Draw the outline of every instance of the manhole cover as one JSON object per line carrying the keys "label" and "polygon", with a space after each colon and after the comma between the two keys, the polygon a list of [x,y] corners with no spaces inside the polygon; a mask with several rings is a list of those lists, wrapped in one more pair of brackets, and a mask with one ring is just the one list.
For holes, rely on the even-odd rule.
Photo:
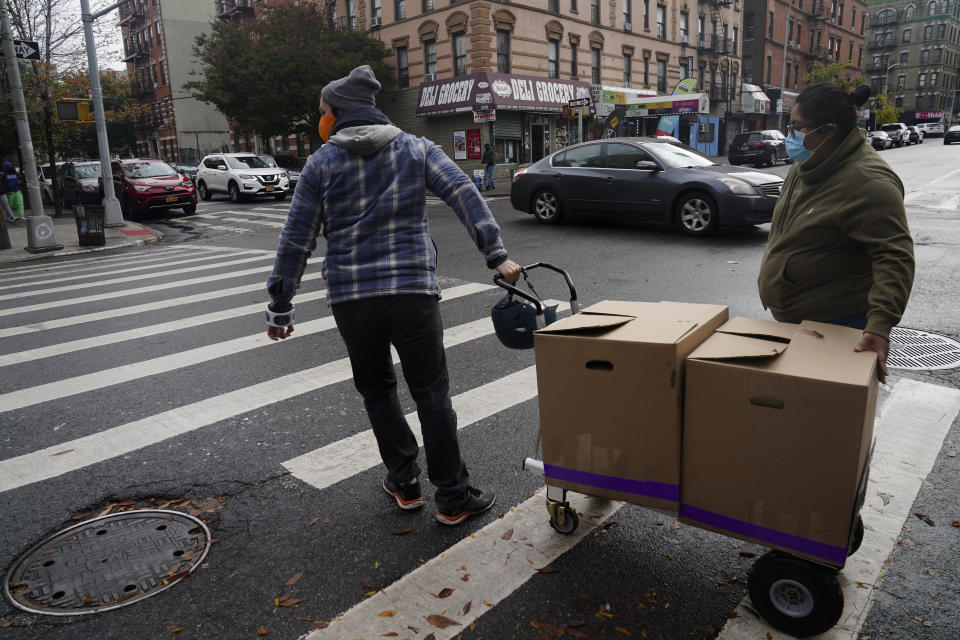
{"label": "manhole cover", "polygon": [[141,510],[113,514],[89,520],[63,530],[29,550],[7,574],[4,586],[5,595],[16,607],[29,612],[51,615],[79,615],[105,611],[127,605],[159,593],[185,577],[205,558],[210,544],[210,532],[201,520],[176,511],[164,510]]}
{"label": "manhole cover", "polygon": [[954,368],[960,366],[960,343],[944,336],[911,329],[896,327],[891,330],[890,339],[891,344],[887,362],[888,366],[892,368],[916,370],[930,370]]}

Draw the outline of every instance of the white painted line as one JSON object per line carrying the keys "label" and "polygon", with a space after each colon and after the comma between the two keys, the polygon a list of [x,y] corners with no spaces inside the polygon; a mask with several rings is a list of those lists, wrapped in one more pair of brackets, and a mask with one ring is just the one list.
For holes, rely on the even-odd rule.
{"label": "white painted line", "polygon": [[68,261],[42,267],[20,268],[2,272],[5,277],[4,281],[9,282],[32,279],[45,278],[71,273],[94,272],[88,275],[96,275],[96,270],[115,267],[126,262],[133,262],[137,264],[167,260],[171,258],[180,258],[189,254],[185,250],[161,249],[147,254],[136,253],[120,257],[102,258],[94,262],[88,260],[78,261]]}
{"label": "white painted line", "polygon": [[[165,272],[158,272],[159,265],[150,264],[133,267],[127,267],[103,272],[46,279],[41,283],[32,282],[0,286],[0,290],[19,288],[31,286],[44,285],[64,282],[79,281],[87,279],[96,278],[119,274],[126,274],[143,271],[155,271],[152,275],[163,275]],[[197,257],[195,253],[192,257],[163,262],[163,268],[179,265],[188,264],[219,259],[221,256],[210,254]],[[221,257],[229,257],[256,254],[263,255],[260,251],[252,250],[239,250],[231,254],[225,254]],[[22,292],[16,295],[30,295],[35,292]],[[221,265],[215,263],[207,268]],[[109,281],[98,281],[99,285]],[[68,289],[84,288],[75,286]]]}
{"label": "white painted line", "polygon": [[[960,409],[960,390],[929,384],[908,379],[901,379],[874,425],[876,442],[864,507],[861,512],[865,527],[864,541],[859,551],[849,558],[840,576],[845,601],[844,614],[833,629],[816,637],[831,640],[852,640],[857,638],[870,607],[884,564],[896,545],[905,522],[924,479],[930,472],[947,434]],[[738,608],[738,617],[728,620],[717,640],[755,640],[759,638],[786,638],[784,634],[777,632],[743,607],[750,599],[746,597]],[[884,504],[882,493],[889,503]]]}
{"label": "white painted line", "polygon": [[[12,458],[0,461],[0,493],[62,475],[216,423],[220,421],[338,383],[351,379],[350,359],[344,358],[329,363],[206,399],[81,438]],[[489,317],[446,330],[443,345],[448,348],[479,339],[492,333],[493,327]]]}
{"label": "white painted line", "polygon": [[[517,590],[544,568],[575,546],[621,507],[623,503],[592,498],[572,493],[568,494],[568,500],[581,517],[578,528],[570,535],[557,534],[547,523],[544,492],[542,487],[533,496],[473,534],[465,538],[428,562],[339,616],[325,629],[319,629],[301,636],[301,640],[350,640],[358,638],[377,638],[397,633],[399,638],[412,637],[408,631],[411,626],[424,634],[432,633],[436,640],[448,640],[462,634],[478,618]],[[426,620],[427,616],[439,614],[446,609],[446,616],[459,624],[443,630],[433,627]],[[434,595],[447,586],[455,590],[451,596],[441,600]],[[511,529],[512,534],[507,541],[502,538]],[[378,615],[385,611],[394,611],[390,616]],[[469,573],[469,581],[460,580]]]}
{"label": "white painted line", "polygon": [[[0,367],[24,363],[44,358],[59,356],[86,349],[99,348],[127,341],[185,329],[253,314],[263,314],[266,305],[262,302],[229,309],[224,309],[209,313],[152,325],[141,326],[134,329],[69,341],[8,354],[0,355]],[[326,289],[297,295],[298,304],[326,298]]]}
{"label": "white painted line", "polygon": [[215,230],[231,232],[232,233],[253,233],[254,229],[226,226],[213,224],[196,220],[196,216],[178,218],[184,221],[184,224],[194,226]]}
{"label": "white painted line", "polygon": [[258,209],[253,211],[228,210],[219,213],[234,215],[250,216],[286,220],[288,216],[286,214],[268,213]]}
{"label": "white painted line", "polygon": [[91,282],[73,284],[33,290],[28,292],[20,292],[0,295],[0,301],[15,299],[21,299],[25,296],[36,296],[90,288],[94,288],[140,280],[173,276],[200,271],[209,271],[214,268],[220,268],[268,260],[273,261],[276,256],[269,254],[258,254],[226,261],[168,270],[102,280],[95,280]]}
{"label": "white painted line", "polygon": [[914,199],[913,196],[918,196],[929,189],[929,187],[956,174],[960,173],[960,169],[956,169],[931,181],[913,188],[908,191],[904,199],[907,204],[911,203]]}
{"label": "white painted line", "polygon": [[[284,462],[283,466],[299,479],[319,489],[325,488],[379,464],[381,460],[372,430],[366,430]],[[535,367],[530,367],[453,397],[452,401],[460,429],[537,396],[537,385]],[[420,446],[423,441],[417,412],[411,412],[405,416]]]}
{"label": "white painted line", "polygon": [[[223,289],[132,306],[124,307],[40,322],[21,325],[0,329],[0,339],[20,335],[67,327],[85,323],[102,321],[107,319],[139,314],[179,306],[258,291],[264,292],[264,306],[266,302],[265,281],[252,284]],[[300,281],[304,283],[322,278],[322,272],[305,273]]]}
{"label": "white painted line", "polygon": [[[0,412],[12,411],[123,383],[169,372],[273,344],[264,330],[254,334],[133,363],[0,394]],[[331,315],[319,319],[296,324],[296,330],[288,340],[294,340],[335,328],[336,324]],[[494,286],[471,283],[447,290],[443,299],[453,299],[491,289]]]}
{"label": "white painted line", "polygon": [[282,228],[285,223],[276,221],[251,219],[231,217],[220,218],[225,222],[230,222],[252,224],[274,228]]}

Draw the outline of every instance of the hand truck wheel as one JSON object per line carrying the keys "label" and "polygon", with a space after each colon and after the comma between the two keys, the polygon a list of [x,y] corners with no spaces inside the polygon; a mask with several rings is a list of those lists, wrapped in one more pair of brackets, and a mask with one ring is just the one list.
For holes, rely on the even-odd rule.
{"label": "hand truck wheel", "polygon": [[822,633],[833,627],[840,618],[843,610],[843,596],[836,570],[809,561],[773,550],[755,561],[748,579],[748,591],[754,607],[765,620],[778,630],[799,638]]}
{"label": "hand truck wheel", "polygon": [[559,533],[566,535],[572,534],[577,528],[579,524],[579,517],[577,513],[568,503],[551,500],[547,499],[547,509],[550,515],[550,525]]}

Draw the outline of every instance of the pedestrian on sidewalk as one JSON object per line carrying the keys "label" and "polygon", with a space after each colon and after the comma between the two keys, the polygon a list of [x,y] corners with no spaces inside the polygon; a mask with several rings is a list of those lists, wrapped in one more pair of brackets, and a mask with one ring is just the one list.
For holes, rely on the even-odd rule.
{"label": "pedestrian on sidewalk", "polygon": [[7,181],[4,173],[3,179],[0,179],[0,209],[2,209],[6,222],[11,223],[15,222],[17,219],[14,215],[9,203],[7,192]]}
{"label": "pedestrian on sidewalk", "polygon": [[488,190],[493,190],[495,187],[494,181],[495,159],[495,153],[488,142],[486,143],[484,152],[482,158],[482,163],[485,168],[485,178],[486,176],[485,187]]}
{"label": "pedestrian on sidewalk", "polygon": [[775,209],[758,280],[760,296],[765,308],[770,308],[776,320],[797,323],[807,319],[863,329],[863,336],[855,351],[873,350],[878,356],[880,382],[886,381],[890,329],[900,321],[911,292],[915,266],[912,241],[904,208],[904,188],[898,176],[871,147],[861,129],[856,126],[856,108],[867,100],[871,88],[863,84],[850,94],[826,82],[805,88],[797,97],[788,128],[786,151],[795,162],[788,173]]}
{"label": "pedestrian on sidewalk", "polygon": [[465,226],[488,266],[512,283],[518,279],[522,268],[507,257],[496,221],[473,183],[434,142],[400,131],[375,105],[375,95],[382,87],[367,64],[324,86],[320,98],[321,130],[330,136],[307,160],[282,233],[272,276],[268,280],[267,334],[271,340],[286,339],[294,330],[292,301],[320,232],[327,240],[323,271],[331,310],[349,355],[356,389],[360,392],[387,472],[382,487],[404,511],[423,507],[417,440],[405,419],[397,394],[397,383],[390,347],[395,346],[407,386],[418,408],[430,482],[436,486],[437,522],[452,526],[493,506],[496,496],[472,487],[459,447],[456,416],[451,403],[439,305],[440,291],[436,277],[437,253],[430,235],[425,198],[427,189],[446,202]]}
{"label": "pedestrian on sidewalk", "polygon": [[5,212],[8,216],[8,221],[15,222],[22,222],[25,220],[24,215],[24,205],[19,176],[16,167],[10,162],[4,162],[4,174],[3,178],[5,191],[5,199],[8,203],[5,208]]}

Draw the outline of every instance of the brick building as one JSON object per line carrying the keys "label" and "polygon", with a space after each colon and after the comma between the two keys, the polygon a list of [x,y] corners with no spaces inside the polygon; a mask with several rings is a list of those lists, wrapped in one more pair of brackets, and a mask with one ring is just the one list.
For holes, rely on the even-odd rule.
{"label": "brick building", "polygon": [[759,85],[769,100],[769,108],[748,118],[752,129],[779,129],[780,112],[785,126],[797,94],[803,87],[802,77],[812,69],[815,62],[852,62],[853,67],[843,71],[847,79],[860,78],[864,52],[864,35],[867,11],[866,2],[859,0],[745,0],[743,67],[744,82]]}
{"label": "brick building", "polygon": [[147,107],[147,112],[136,122],[137,154],[176,162],[193,163],[210,151],[220,149],[229,143],[227,121],[216,109],[195,99],[183,88],[194,68],[192,49],[195,36],[207,31],[213,19],[213,7],[206,2],[186,2],[179,0],[132,0],[118,9],[131,95],[136,101]]}
{"label": "brick building", "polygon": [[956,0],[871,0],[867,30],[867,73],[875,94],[886,93],[894,105],[904,110],[901,120],[906,123],[957,121],[957,116],[949,117],[950,106],[960,112],[960,96],[955,96],[960,75],[960,3]]}

